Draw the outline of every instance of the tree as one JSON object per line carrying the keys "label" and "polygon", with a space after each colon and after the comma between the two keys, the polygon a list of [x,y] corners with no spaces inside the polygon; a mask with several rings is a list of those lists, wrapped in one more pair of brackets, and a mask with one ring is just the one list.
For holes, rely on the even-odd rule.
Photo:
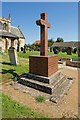
{"label": "tree", "polygon": [[63,38],[59,37],[58,37],[56,41],[57,42],[64,42]]}
{"label": "tree", "polygon": [[48,41],[48,47],[51,47],[53,45],[54,41],[52,38],[49,40]]}
{"label": "tree", "polygon": [[40,44],[36,44],[38,43],[34,44],[34,49],[35,51],[39,51],[40,49]]}

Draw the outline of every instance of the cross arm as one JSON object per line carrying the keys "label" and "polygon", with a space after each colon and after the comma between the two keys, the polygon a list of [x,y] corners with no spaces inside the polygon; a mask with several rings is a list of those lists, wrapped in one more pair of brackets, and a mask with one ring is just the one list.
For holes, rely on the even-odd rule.
{"label": "cross arm", "polygon": [[49,22],[42,19],[39,20],[37,20],[36,23],[38,25],[43,25],[48,27],[49,29],[51,27],[50,23],[47,23]]}

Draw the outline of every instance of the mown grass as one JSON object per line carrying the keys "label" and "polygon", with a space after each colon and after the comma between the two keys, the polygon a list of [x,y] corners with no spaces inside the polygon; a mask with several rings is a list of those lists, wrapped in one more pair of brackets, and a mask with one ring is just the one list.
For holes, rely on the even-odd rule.
{"label": "mown grass", "polygon": [[2,118],[41,118],[41,120],[47,119],[48,117],[44,115],[38,114],[40,113],[35,112],[30,108],[26,106],[24,106],[21,104],[20,104],[17,102],[13,100],[9,97],[6,95],[2,94]]}
{"label": "mown grass", "polygon": [[[48,52],[49,55],[55,55],[61,58],[78,58],[78,54],[71,53],[73,54],[71,55],[67,55],[67,53],[66,52],[62,53],[64,52],[59,52],[59,54],[55,54],[52,52]],[[30,55],[39,55],[41,53],[38,51],[27,51],[26,53],[20,52],[18,52],[18,56],[24,58],[29,58]]]}
{"label": "mown grass", "polygon": [[1,74],[2,72],[2,76],[0,76],[1,79],[2,77],[2,82],[4,82],[9,81],[13,79],[14,80],[20,75],[25,73],[29,71],[29,64],[27,59],[19,58],[18,57],[19,61],[19,65],[10,65],[9,57],[7,53],[4,53],[2,56],[0,53],[0,59],[1,65],[0,63],[0,68],[3,68],[1,69],[0,70]]}
{"label": "mown grass", "polygon": [[62,53],[64,52],[59,52],[58,57],[63,58],[78,58],[78,54],[71,53],[73,54],[71,55],[67,55],[67,53],[66,52]]}
{"label": "mown grass", "polygon": [[18,52],[18,56],[24,58],[29,58],[30,55],[39,55],[41,53],[38,51],[27,51],[26,53],[20,52]]}

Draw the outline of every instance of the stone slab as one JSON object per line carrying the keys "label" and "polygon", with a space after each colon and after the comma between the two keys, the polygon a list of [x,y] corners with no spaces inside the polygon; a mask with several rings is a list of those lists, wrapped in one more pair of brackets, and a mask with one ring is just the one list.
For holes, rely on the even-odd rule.
{"label": "stone slab", "polygon": [[[31,88],[33,88],[40,91],[44,92],[51,95],[50,99],[51,101],[56,103],[60,101],[63,97],[64,95],[71,86],[72,82],[73,82],[73,78],[67,76],[62,74],[61,72],[58,72],[49,77],[44,77],[43,75],[43,79],[41,75],[41,78],[40,77],[38,74],[37,77],[34,77],[37,75],[30,74],[28,73],[20,76],[19,81],[18,79],[18,83],[22,84],[23,85],[27,86]],[[43,82],[44,80],[47,81],[45,80],[49,80],[51,81],[47,83]],[[42,79],[42,81],[41,81],[40,79]],[[32,77],[33,75],[33,79]],[[31,78],[30,76],[31,75]]]}
{"label": "stone slab", "polygon": [[56,56],[29,56],[29,72],[34,74],[43,76],[47,77],[58,71],[58,57]]}
{"label": "stone slab", "polygon": [[62,77],[66,76],[64,75],[58,70],[57,72],[48,77],[38,75],[30,73],[28,73],[21,75],[22,78],[26,78],[36,80],[36,81],[45,83],[50,84],[54,84],[55,86],[56,80],[58,83],[61,78],[62,80]]}
{"label": "stone slab", "polygon": [[14,48],[10,48],[8,51],[9,56],[10,60],[10,64],[14,65],[18,65],[19,63],[18,62],[17,53],[15,49]]}

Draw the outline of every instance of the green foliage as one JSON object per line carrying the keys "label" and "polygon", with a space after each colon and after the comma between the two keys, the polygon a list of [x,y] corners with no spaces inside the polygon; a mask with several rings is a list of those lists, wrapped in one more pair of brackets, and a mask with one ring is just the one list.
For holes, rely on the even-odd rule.
{"label": "green foliage", "polygon": [[41,44],[29,44],[27,45],[26,46],[26,50],[33,51],[39,51],[40,45]]}
{"label": "green foliage", "polygon": [[45,101],[45,97],[40,95],[36,97],[36,101],[40,102],[44,102]]}
{"label": "green foliage", "polygon": [[48,47],[51,47],[53,45],[54,41],[55,40],[51,39],[49,40],[48,41]]}
{"label": "green foliage", "polygon": [[32,44],[34,45],[34,49],[35,51],[39,51],[40,49],[40,44]]}
{"label": "green foliage", "polygon": [[59,37],[58,37],[56,42],[63,42],[64,41],[63,38]]}
{"label": "green foliage", "polygon": [[26,106],[24,106],[20,104],[19,103],[14,101],[9,97],[6,95],[2,94],[2,117],[5,118],[40,118],[44,119],[47,118],[47,117],[40,114],[36,112],[35,112],[30,108]]}

